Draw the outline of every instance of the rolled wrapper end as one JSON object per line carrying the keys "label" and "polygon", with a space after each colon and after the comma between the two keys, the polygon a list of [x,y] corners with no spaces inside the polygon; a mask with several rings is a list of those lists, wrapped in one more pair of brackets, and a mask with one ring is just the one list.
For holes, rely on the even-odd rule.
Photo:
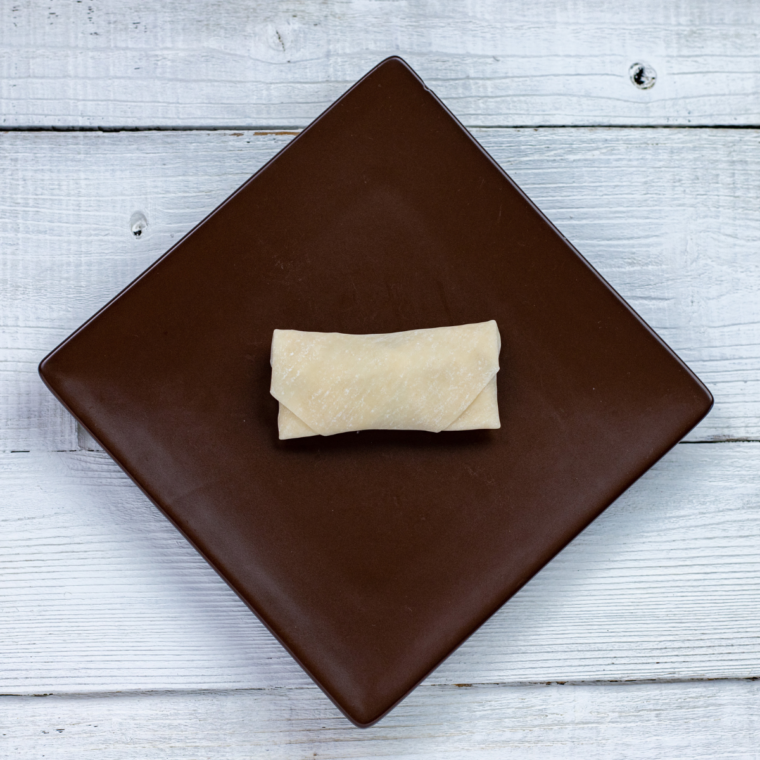
{"label": "rolled wrapper end", "polygon": [[496,377],[499,369],[500,335],[494,320],[488,322],[385,334],[357,335],[274,330],[271,354],[272,376],[271,393],[279,402],[278,426],[280,439],[285,439],[372,429],[423,430],[434,432],[500,428]]}

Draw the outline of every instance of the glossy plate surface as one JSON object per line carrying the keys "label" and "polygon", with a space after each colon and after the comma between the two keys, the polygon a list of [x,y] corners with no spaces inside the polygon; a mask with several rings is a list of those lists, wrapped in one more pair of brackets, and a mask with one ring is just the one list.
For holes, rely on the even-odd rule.
{"label": "glossy plate surface", "polygon": [[[359,726],[379,719],[702,418],[713,402],[705,387],[560,235],[400,58],[391,58],[374,69],[178,244],[44,360],[40,371],[47,385],[247,603],[345,714]],[[277,403],[269,394],[269,351],[273,329],[375,333],[485,321],[496,319],[503,337],[498,390],[501,430],[434,434],[381,431],[278,441]]]}

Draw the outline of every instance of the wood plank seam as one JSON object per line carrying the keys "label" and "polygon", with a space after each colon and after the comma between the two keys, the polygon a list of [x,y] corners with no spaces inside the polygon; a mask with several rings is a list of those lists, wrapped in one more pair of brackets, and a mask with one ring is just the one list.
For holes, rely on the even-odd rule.
{"label": "wood plank seam", "polygon": [[[730,683],[743,683],[760,681],[760,676],[739,677],[735,676],[720,677],[621,679],[596,679],[540,680],[500,681],[474,681],[470,683],[422,683],[416,689],[452,690],[474,688],[527,688],[547,686],[595,686],[616,685],[627,686],[669,684]],[[301,686],[287,684],[282,686],[272,686],[229,688],[160,688],[88,691],[55,691],[43,693],[33,693],[5,691],[0,692],[0,698],[44,698],[54,696],[60,698],[91,698],[114,697],[138,694],[169,695],[224,694],[300,692],[322,692],[315,684]]]}

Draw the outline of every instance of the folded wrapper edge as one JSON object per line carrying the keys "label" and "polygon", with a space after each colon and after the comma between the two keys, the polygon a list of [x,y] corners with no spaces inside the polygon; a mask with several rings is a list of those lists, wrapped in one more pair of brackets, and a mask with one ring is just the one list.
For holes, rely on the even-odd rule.
{"label": "folded wrapper edge", "polygon": [[[468,408],[450,425],[441,432],[450,432],[481,429],[497,429],[501,427],[498,411],[496,373]],[[278,427],[280,440],[314,436],[319,435],[283,404],[279,401]]]}

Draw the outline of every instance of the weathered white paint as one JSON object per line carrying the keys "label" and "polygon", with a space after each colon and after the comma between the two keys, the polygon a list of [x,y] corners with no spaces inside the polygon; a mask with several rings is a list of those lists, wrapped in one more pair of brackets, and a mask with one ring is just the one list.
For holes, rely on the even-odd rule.
{"label": "weathered white paint", "polygon": [[[43,355],[207,213],[291,137],[226,133],[0,135],[0,451],[32,449],[34,453],[0,456],[0,693],[263,687],[251,691],[0,698],[0,756],[17,758],[270,757],[519,758],[760,758],[760,694],[754,681],[517,687],[509,684],[555,680],[758,677],[760,586],[758,444],[682,445],[553,562],[381,725],[364,733],[349,726],[233,595],[103,454],[75,452],[93,445],[36,379],[36,364]],[[225,126],[303,126],[366,70],[387,55],[402,54],[467,125],[760,125],[760,8],[750,0],[644,0],[633,5],[596,0],[532,4],[430,0],[212,0],[203,4],[138,0],[0,2],[0,126]],[[692,439],[760,437],[760,244],[758,131],[584,130],[479,130],[476,135],[579,248],[712,386],[719,403]],[[658,73],[654,88],[638,91],[627,74],[634,61],[649,63]],[[130,233],[140,211],[149,223],[139,240]]]}
{"label": "weathered white paint", "polygon": [[[576,246],[707,383],[716,396],[716,408],[688,439],[760,438],[760,178],[760,130],[495,129],[475,130],[475,135]],[[78,447],[75,425],[38,381],[36,366],[41,358],[199,221],[293,136],[236,132],[64,133],[15,133],[0,135],[0,368],[0,450],[70,450]],[[133,236],[130,223],[136,211],[145,215],[147,226],[138,239]]]}
{"label": "weathered white paint", "polygon": [[16,760],[36,760],[41,757],[74,760],[92,756],[102,760],[202,758],[236,760],[265,757],[275,760],[308,760],[328,758],[429,760],[436,757],[452,760],[547,760],[608,760],[612,758],[714,760],[757,760],[760,756],[760,683],[751,680],[695,683],[592,685],[421,687],[377,726],[363,731],[352,727],[315,688],[187,694],[179,693],[0,699],[0,747]]}
{"label": "weathered white paint", "polygon": [[[147,689],[245,688],[308,686],[309,680],[218,577],[103,453],[7,454],[0,456],[0,480],[4,487],[0,527],[0,693],[24,694]],[[681,444],[569,546],[429,679],[430,683],[497,683],[745,677],[760,677],[760,443]]]}
{"label": "weathered white paint", "polygon": [[[634,4],[592,0],[546,3],[440,0],[211,0],[202,4],[178,0],[107,0],[6,2],[0,3],[0,126],[282,126],[304,126],[359,77],[387,55],[402,54],[467,125],[547,125],[760,124],[760,7],[752,0],[640,0]],[[645,62],[657,71],[656,85],[647,91],[635,88],[628,75],[634,62]]]}

